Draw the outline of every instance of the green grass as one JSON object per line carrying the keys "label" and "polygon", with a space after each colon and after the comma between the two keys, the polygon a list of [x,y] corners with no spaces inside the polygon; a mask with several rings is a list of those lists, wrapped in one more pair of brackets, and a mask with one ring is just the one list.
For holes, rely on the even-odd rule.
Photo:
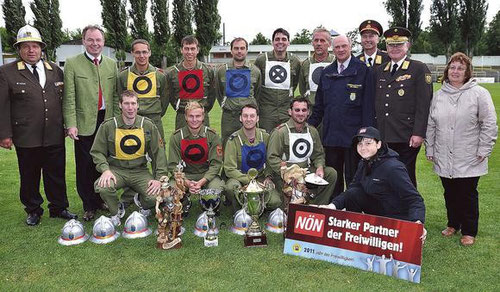
{"label": "green grass", "polygon": [[[475,246],[465,248],[459,245],[459,236],[444,239],[439,232],[447,225],[441,184],[421,151],[417,166],[420,191],[424,197],[427,209],[426,225],[428,235],[423,252],[421,284],[415,284],[385,276],[324,262],[283,255],[283,236],[268,233],[269,246],[265,248],[247,249],[243,247],[242,237],[233,234],[223,228],[219,237],[219,246],[215,248],[204,248],[201,240],[192,234],[195,218],[200,212],[199,204],[195,202],[192,215],[184,221],[188,232],[182,237],[183,246],[180,250],[166,251],[155,249],[155,236],[134,240],[121,239],[103,246],[89,242],[73,247],[60,246],[57,242],[64,220],[49,218],[47,210],[40,225],[34,228],[26,226],[24,222],[26,215],[18,197],[19,179],[15,151],[0,150],[0,203],[2,231],[0,238],[0,291],[109,290],[241,290],[259,291],[278,290],[336,291],[353,290],[440,291],[447,290],[480,291],[500,291],[500,286],[497,276],[499,272],[499,207],[500,151],[495,149],[489,163],[490,173],[479,180],[480,201],[479,232]],[[67,180],[70,209],[82,216],[82,205],[75,189],[75,181],[73,143],[67,140]],[[490,91],[495,101],[498,115],[500,108],[500,84],[484,85]],[[173,130],[174,111],[170,108],[164,120],[167,136]],[[220,110],[217,105],[210,114],[214,128],[220,129]],[[229,211],[224,209],[220,221],[228,226],[232,223]],[[85,223],[86,231],[91,233],[92,223]]]}

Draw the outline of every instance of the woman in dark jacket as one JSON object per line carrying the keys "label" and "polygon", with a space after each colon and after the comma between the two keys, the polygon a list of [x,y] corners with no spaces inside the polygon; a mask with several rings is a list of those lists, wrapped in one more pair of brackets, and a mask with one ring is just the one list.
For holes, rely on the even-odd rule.
{"label": "woman in dark jacket", "polygon": [[415,188],[410,179],[404,164],[397,159],[398,154],[394,151],[386,146],[388,145],[380,140],[380,134],[378,130],[372,127],[362,127],[353,138],[353,144],[362,158],[359,164],[353,181],[349,186],[347,190],[333,199],[331,204],[324,207],[339,209],[345,209],[349,211],[362,212],[369,214],[416,222],[424,224],[425,219],[425,207],[423,199]]}

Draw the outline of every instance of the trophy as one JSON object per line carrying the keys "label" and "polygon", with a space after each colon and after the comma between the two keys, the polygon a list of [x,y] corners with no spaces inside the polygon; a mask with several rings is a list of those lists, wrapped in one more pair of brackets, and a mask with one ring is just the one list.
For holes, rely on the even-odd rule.
{"label": "trophy", "polygon": [[269,195],[266,201],[265,195],[271,187],[266,187],[260,184],[256,179],[258,172],[255,168],[252,168],[247,172],[251,182],[248,185],[241,188],[240,192],[238,192],[236,198],[240,204],[251,217],[252,221],[245,235],[244,240],[245,247],[260,247],[267,246],[267,238],[264,230],[262,230],[258,222],[258,218],[264,211],[266,205],[271,197]]}
{"label": "trophy", "polygon": [[222,190],[218,189],[205,189],[199,191],[200,199],[200,204],[205,211],[208,219],[208,230],[204,238],[204,245],[207,247],[211,247],[218,246],[218,239],[217,235],[218,231],[216,225],[215,215],[216,215],[215,211],[220,204],[221,201],[220,196]]}
{"label": "trophy", "polygon": [[314,198],[314,194],[311,193],[307,187],[305,177],[306,179],[307,169],[305,168],[301,168],[296,164],[294,164],[289,167],[286,166],[286,162],[283,162],[280,169],[281,177],[283,180],[283,189],[282,189],[284,196],[285,213],[288,213],[288,206],[290,203],[299,204],[306,204]]}
{"label": "trophy", "polygon": [[185,194],[186,188],[184,184],[184,175],[182,166],[178,164],[177,169],[174,173],[175,183],[173,187],[169,185],[168,178],[164,176],[160,180],[162,183],[162,189],[156,200],[155,211],[156,209],[156,217],[158,221],[157,240],[157,248],[167,250],[169,249],[180,248],[182,244],[180,236],[182,225],[182,214],[183,210],[181,200]]}

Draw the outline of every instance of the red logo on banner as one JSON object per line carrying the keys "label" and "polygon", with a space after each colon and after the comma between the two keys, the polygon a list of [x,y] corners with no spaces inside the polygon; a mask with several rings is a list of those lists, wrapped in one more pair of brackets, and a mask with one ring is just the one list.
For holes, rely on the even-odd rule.
{"label": "red logo on banner", "polygon": [[208,149],[207,138],[203,138],[197,139],[192,140],[182,139],[181,142],[181,154],[182,158],[186,163],[195,164],[201,164],[205,163],[208,159]]}
{"label": "red logo on banner", "polygon": [[323,237],[323,234],[325,222],[325,215],[321,214],[306,212],[301,211],[297,211],[296,214],[294,228],[295,233],[301,234],[318,237]]}
{"label": "red logo on banner", "polygon": [[200,99],[204,97],[203,74],[203,70],[192,70],[190,71],[182,71],[178,72],[179,88],[180,86],[179,99]]}

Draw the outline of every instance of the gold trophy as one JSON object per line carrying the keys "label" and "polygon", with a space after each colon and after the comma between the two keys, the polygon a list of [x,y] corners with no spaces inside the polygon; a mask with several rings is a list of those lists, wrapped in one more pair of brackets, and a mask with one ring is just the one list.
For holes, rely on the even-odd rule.
{"label": "gold trophy", "polygon": [[271,197],[269,195],[266,201],[265,194],[270,190],[255,180],[259,172],[254,168],[252,168],[247,172],[251,182],[248,185],[241,188],[240,192],[238,192],[236,197],[238,201],[252,218],[252,222],[249,227],[245,235],[244,240],[245,247],[262,247],[267,246],[267,238],[264,230],[262,230],[258,222],[259,217],[264,211],[266,205]]}

